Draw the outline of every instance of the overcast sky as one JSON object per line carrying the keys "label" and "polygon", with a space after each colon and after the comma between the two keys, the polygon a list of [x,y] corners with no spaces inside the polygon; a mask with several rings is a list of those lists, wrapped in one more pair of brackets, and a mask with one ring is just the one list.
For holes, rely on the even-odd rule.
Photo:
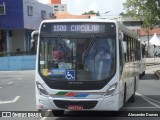
{"label": "overcast sky", "polygon": [[[62,2],[62,4],[67,4],[67,8],[69,13],[73,14],[77,14],[77,15],[81,14],[85,12],[88,12],[90,10],[99,11],[101,15],[102,14],[106,12],[109,11],[110,11],[107,15],[119,15],[119,13],[123,12],[123,5],[121,4],[127,0],[61,0]],[[49,0],[37,0],[40,2],[44,3],[48,3]]]}

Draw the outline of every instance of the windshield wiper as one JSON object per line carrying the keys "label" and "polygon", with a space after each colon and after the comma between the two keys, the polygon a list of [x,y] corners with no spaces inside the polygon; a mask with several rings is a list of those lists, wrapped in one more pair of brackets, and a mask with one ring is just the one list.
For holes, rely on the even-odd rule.
{"label": "windshield wiper", "polygon": [[63,40],[63,37],[61,35],[57,35],[57,37],[59,40]]}
{"label": "windshield wiper", "polygon": [[97,38],[97,35],[94,35],[92,38],[92,39],[87,49],[85,50],[83,59],[88,55],[93,45]]}

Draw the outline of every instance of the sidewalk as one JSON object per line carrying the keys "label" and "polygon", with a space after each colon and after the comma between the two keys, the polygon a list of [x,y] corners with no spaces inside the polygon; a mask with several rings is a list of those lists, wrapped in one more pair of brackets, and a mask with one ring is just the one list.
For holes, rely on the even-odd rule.
{"label": "sidewalk", "polygon": [[[146,66],[153,66],[156,65],[154,66],[158,65],[159,66],[160,64],[160,57],[156,57],[158,58],[146,58]],[[159,79],[160,81],[160,67],[158,67],[158,68],[153,71],[154,73]]]}
{"label": "sidewalk", "polygon": [[147,66],[154,65],[159,65],[160,63],[160,57],[156,57],[158,58],[146,58],[146,64]]}

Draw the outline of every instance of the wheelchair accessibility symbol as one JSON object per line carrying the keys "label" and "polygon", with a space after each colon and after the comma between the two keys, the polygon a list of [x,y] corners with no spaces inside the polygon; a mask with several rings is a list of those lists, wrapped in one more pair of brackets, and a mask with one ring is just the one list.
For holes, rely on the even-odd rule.
{"label": "wheelchair accessibility symbol", "polygon": [[75,80],[75,70],[66,70],[65,77],[67,80]]}

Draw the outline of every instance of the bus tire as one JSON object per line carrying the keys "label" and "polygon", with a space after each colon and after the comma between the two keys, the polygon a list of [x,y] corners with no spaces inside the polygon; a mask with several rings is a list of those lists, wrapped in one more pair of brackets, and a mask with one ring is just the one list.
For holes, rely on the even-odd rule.
{"label": "bus tire", "polygon": [[140,74],[139,75],[139,79],[143,78],[142,77],[142,74],[144,73]]}
{"label": "bus tire", "polygon": [[134,103],[135,101],[135,97],[136,85],[136,78],[134,81],[134,90],[133,94],[130,98],[129,101],[130,103]]}
{"label": "bus tire", "polygon": [[123,108],[125,106],[126,102],[126,84],[125,82],[124,90],[123,103]]}
{"label": "bus tire", "polygon": [[59,117],[64,115],[64,110],[52,110],[52,114],[56,117],[58,117],[59,115]]}
{"label": "bus tire", "polygon": [[144,76],[145,75],[145,71],[141,74]]}

